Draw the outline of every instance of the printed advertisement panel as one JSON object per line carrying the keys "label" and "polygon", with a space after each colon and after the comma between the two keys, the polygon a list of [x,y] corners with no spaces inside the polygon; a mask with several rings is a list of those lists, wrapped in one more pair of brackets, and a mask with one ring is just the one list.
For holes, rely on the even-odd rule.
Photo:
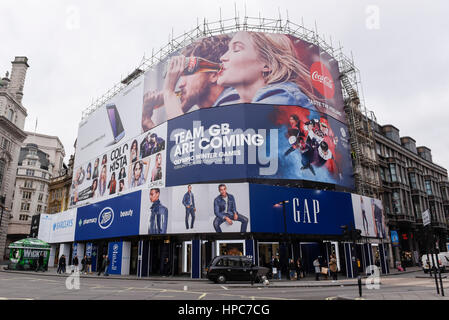
{"label": "printed advertisement panel", "polygon": [[80,123],[76,145],[76,161],[75,166],[83,164],[108,151],[116,148],[124,142],[132,139],[138,136],[142,133],[140,129],[140,113],[143,90],[143,77],[133,82],[127,87],[112,98],[103,106],[96,110],[87,118]]}
{"label": "printed advertisement panel", "polygon": [[165,123],[148,132],[121,144],[116,145],[103,155],[93,158],[79,166],[75,166],[74,175],[72,183],[72,190],[71,205],[75,205],[86,204],[114,197],[119,194],[137,190],[149,186],[161,187],[165,186],[166,140],[167,124]]}
{"label": "printed advertisement panel", "polygon": [[40,214],[40,218],[38,234],[37,238],[48,243],[50,243],[52,234],[51,229],[52,231],[52,224],[53,220],[56,215],[50,214]]}
{"label": "printed advertisement panel", "polygon": [[142,130],[146,131],[161,123],[186,113],[199,109],[239,103],[252,103],[276,105],[293,105],[324,113],[342,122],[347,123],[343,107],[343,100],[339,78],[338,62],[317,46],[289,35],[241,31],[241,32],[202,38],[173,54],[145,73],[142,118]]}
{"label": "printed advertisement panel", "polygon": [[362,231],[361,235],[366,237],[385,238],[386,236],[386,232],[385,221],[382,202],[381,200],[367,197],[355,194],[352,194],[352,199],[355,223],[356,229],[360,229]]}
{"label": "printed advertisement panel", "polygon": [[122,247],[123,243],[121,242],[109,242],[108,247],[108,252],[110,263],[108,267],[108,273],[111,274],[116,274],[120,275],[121,274],[122,254]]}
{"label": "printed advertisement panel", "polygon": [[141,191],[138,191],[90,205],[78,208],[77,219],[75,234],[75,241],[89,240],[94,239],[111,238],[124,236],[137,235],[139,232],[140,210],[140,201]]}
{"label": "printed advertisement panel", "polygon": [[[352,208],[351,195],[347,193],[306,189],[292,188],[262,185],[250,184],[251,210],[251,231],[254,232],[311,234],[316,235],[342,235],[341,225],[352,225],[354,221]],[[285,210],[281,202],[288,201],[285,205]],[[284,227],[284,212],[286,225]]]}
{"label": "printed advertisement panel", "polygon": [[155,234],[194,233],[250,232],[249,191],[247,183],[236,184],[230,183],[218,184],[201,184],[170,187],[158,190],[154,189],[142,190],[140,229],[140,235]]}
{"label": "printed advertisement panel", "polygon": [[66,211],[58,213],[52,215],[53,217],[51,228],[51,235],[49,243],[55,243],[72,242],[74,241],[76,221],[76,215],[77,209],[71,209]]}
{"label": "printed advertisement panel", "polygon": [[322,113],[295,106],[276,106],[256,104],[241,104],[230,106],[201,110],[168,121],[167,186],[183,185],[198,182],[218,181],[228,179],[256,178],[270,179],[308,180],[336,184],[353,190],[354,183],[348,131],[344,124]]}
{"label": "printed advertisement panel", "polygon": [[[337,124],[333,127],[334,133],[344,130],[343,137],[347,134],[345,116],[337,61],[315,45],[288,35],[251,32],[242,31],[230,34],[201,38],[171,55],[136,79],[80,123],[77,141],[73,183],[71,193],[71,206],[88,204],[110,198],[118,192],[131,192],[144,187],[159,186],[165,186],[165,144],[167,140],[167,121],[199,109],[206,109],[244,103],[250,103],[268,106],[295,106],[303,108],[305,117],[316,115],[313,124],[318,131],[321,117]],[[318,146],[309,154],[318,160],[304,160],[304,174],[312,176],[312,180],[333,182],[334,178],[314,178],[314,164],[321,160],[317,158]],[[336,163],[342,142],[334,149],[328,144],[330,151],[325,157],[335,156]],[[344,180],[345,170],[332,168],[340,180]],[[293,134],[286,138],[298,138],[297,147],[299,151],[300,139]],[[292,153],[289,162],[296,161],[298,156]],[[140,161],[135,169],[132,164],[133,160]],[[255,127],[252,123],[250,128],[263,128],[262,124]],[[146,158],[159,152],[159,157]],[[350,185],[351,181],[344,181],[343,185]],[[137,172],[141,172],[140,176],[133,178]],[[295,169],[296,176],[290,179],[297,179],[298,174]],[[234,126],[237,117],[233,115]],[[185,184],[181,181],[173,185]],[[302,129],[297,127],[298,135]],[[332,166],[328,160],[326,166]],[[227,118],[219,118],[223,122]]]}

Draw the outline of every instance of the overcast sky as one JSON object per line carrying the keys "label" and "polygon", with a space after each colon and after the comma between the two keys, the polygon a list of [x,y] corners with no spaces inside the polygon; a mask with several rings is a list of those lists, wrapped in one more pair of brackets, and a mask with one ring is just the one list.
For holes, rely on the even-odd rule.
{"label": "overcast sky", "polygon": [[215,0],[195,1],[140,1],[136,0],[120,1],[109,0],[81,1],[45,0],[36,1],[0,0],[0,76],[11,70],[11,62],[15,56],[28,56],[30,66],[25,84],[23,103],[28,112],[25,130],[33,131],[38,117],[37,132],[60,137],[66,151],[66,162],[74,150],[73,146],[83,110],[138,66],[143,57],[167,44],[170,34],[177,36],[196,27],[197,21],[216,21],[220,17],[231,18],[236,10],[243,16],[274,18],[282,17],[298,24],[303,20],[306,27],[315,29],[315,21],[319,32],[335,44],[341,43],[344,52],[349,56],[353,55],[356,66],[360,69],[366,106],[374,112],[380,124],[392,124],[399,128],[401,136],[410,136],[417,141],[417,146],[425,145],[431,149],[434,162],[449,169],[449,3],[443,0],[421,1],[364,1],[356,0],[300,1],[296,0],[220,1]]}

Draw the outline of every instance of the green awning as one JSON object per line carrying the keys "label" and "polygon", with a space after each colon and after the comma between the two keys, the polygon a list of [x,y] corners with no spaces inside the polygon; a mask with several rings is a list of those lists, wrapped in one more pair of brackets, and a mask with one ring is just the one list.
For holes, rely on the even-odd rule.
{"label": "green awning", "polygon": [[20,240],[10,244],[9,247],[10,249],[19,248],[40,249],[50,249],[51,245],[41,240],[34,238],[26,238],[21,240]]}

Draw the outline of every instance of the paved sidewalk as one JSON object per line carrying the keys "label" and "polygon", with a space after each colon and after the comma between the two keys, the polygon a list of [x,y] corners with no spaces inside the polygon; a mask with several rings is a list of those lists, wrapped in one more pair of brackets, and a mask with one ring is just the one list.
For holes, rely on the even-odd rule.
{"label": "paved sidewalk", "polygon": [[342,295],[335,297],[328,298],[325,300],[449,300],[448,296],[443,297],[435,292],[406,292],[396,293],[398,292],[392,293],[374,293],[376,294],[370,293],[362,295],[361,299],[358,295]]}
{"label": "paved sidewalk", "polygon": [[[358,286],[358,279],[342,278],[340,274],[339,280],[335,281],[320,279],[319,281],[315,281],[315,276],[308,276],[299,280],[290,280],[284,279],[282,280],[270,279],[267,286],[261,283],[254,283],[253,286],[280,287],[327,287],[350,286]],[[137,276],[131,275],[133,276],[110,275],[106,277],[105,275],[98,276],[96,272],[91,274],[80,274],[80,278],[105,279],[135,280],[152,281],[182,281],[211,282],[207,278],[197,279],[193,279],[188,276],[174,276],[166,277],[154,275],[147,277],[138,278]],[[58,277],[67,277],[71,273],[61,274],[56,273],[57,268],[50,267],[47,272],[24,271],[6,270],[1,269],[0,271],[4,272],[29,275],[49,276]],[[407,271],[403,272],[394,271],[387,275],[381,275],[381,279],[388,276],[393,276],[416,272],[422,270],[418,267],[414,267],[412,268],[407,268]],[[230,287],[238,288],[251,286],[251,283],[247,282],[228,282],[225,286]],[[366,276],[362,276],[362,284],[365,284]]]}

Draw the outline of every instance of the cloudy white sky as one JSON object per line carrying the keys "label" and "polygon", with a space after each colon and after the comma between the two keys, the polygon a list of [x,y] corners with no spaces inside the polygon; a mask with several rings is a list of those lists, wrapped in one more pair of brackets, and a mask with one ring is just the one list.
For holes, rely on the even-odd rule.
{"label": "cloudy white sky", "polygon": [[449,168],[449,51],[449,2],[442,0],[423,1],[337,0],[306,1],[284,0],[239,0],[145,1],[141,0],[115,1],[16,0],[12,1],[0,0],[0,77],[11,69],[11,62],[15,56],[28,56],[30,65],[25,85],[23,102],[28,112],[25,129],[32,132],[38,117],[38,132],[58,136],[64,145],[68,156],[74,152],[73,146],[83,110],[136,67],[144,55],[150,56],[152,52],[167,44],[170,34],[177,36],[195,27],[198,20],[217,21],[221,13],[223,18],[234,17],[235,8],[241,16],[262,16],[268,18],[282,17],[298,24],[303,20],[306,27],[314,28],[316,22],[320,34],[336,43],[341,42],[345,54],[352,55],[361,73],[366,106],[374,111],[380,124],[392,124],[399,128],[401,136],[412,136],[417,142],[417,146],[425,145],[431,149],[434,162]]}

